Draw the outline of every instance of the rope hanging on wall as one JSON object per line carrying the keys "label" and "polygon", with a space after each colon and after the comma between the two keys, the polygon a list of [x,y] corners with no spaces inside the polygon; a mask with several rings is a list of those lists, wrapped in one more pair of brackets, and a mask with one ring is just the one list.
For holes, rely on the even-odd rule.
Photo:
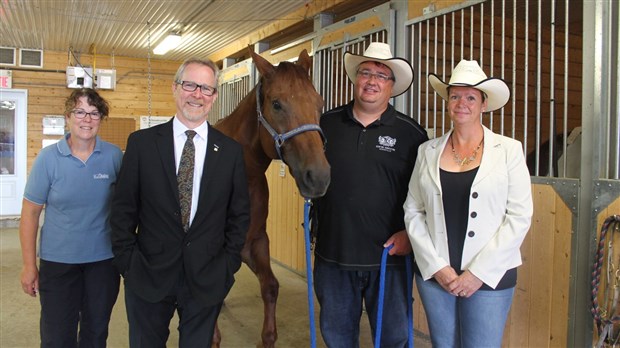
{"label": "rope hanging on wall", "polygon": [[[592,305],[591,312],[594,318],[598,332],[599,339],[595,347],[615,347],[618,343],[620,339],[620,330],[617,326],[620,321],[620,312],[618,308],[620,297],[620,251],[614,245],[614,231],[620,237],[620,215],[612,215],[605,220],[602,226],[592,272],[591,293],[591,297]],[[606,282],[603,291],[602,303],[599,304],[599,291],[601,287],[600,277],[604,265],[606,272]],[[607,257],[605,258],[605,248],[607,245]],[[616,241],[620,242],[620,238]]]}

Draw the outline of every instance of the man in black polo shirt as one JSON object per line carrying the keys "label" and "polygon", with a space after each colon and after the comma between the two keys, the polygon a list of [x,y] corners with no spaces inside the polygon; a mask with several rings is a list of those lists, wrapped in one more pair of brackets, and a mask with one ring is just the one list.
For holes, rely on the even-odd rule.
{"label": "man in black polo shirt", "polygon": [[405,229],[403,207],[419,145],[428,139],[425,130],[411,118],[397,111],[389,103],[390,98],[404,93],[413,82],[413,69],[406,60],[392,57],[389,45],[382,43],[371,43],[362,56],[344,53],[344,64],[348,77],[354,84],[354,101],[322,114],[320,124],[327,139],[326,155],[331,167],[331,183],[325,196],[316,201],[318,223],[314,267],[315,290],[321,307],[320,326],[323,339],[329,348],[359,347],[359,324],[363,306],[368,314],[373,333],[376,328],[381,257],[384,248],[393,244],[387,262],[381,347],[405,347],[408,339],[407,314],[408,293],[404,255],[410,254],[412,249]]}

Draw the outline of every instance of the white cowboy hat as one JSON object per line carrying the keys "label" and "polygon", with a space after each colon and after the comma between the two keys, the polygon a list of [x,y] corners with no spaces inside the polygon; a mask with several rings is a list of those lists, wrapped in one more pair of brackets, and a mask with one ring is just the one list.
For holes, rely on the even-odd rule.
{"label": "white cowboy hat", "polygon": [[405,92],[410,86],[413,80],[413,69],[409,63],[404,59],[400,58],[394,58],[388,44],[377,42],[373,42],[368,46],[363,55],[356,55],[349,52],[345,52],[344,57],[344,64],[347,75],[353,83],[356,79],[358,66],[362,63],[368,61],[378,62],[387,66],[391,69],[395,80],[392,89],[391,97],[397,96]]}
{"label": "white cowboy hat", "polygon": [[502,108],[508,101],[510,97],[510,90],[506,83],[501,79],[492,77],[488,78],[475,60],[461,60],[453,70],[449,83],[445,83],[436,75],[431,73],[428,77],[429,81],[435,92],[441,96],[444,100],[448,101],[448,88],[451,86],[461,86],[472,87],[485,93],[487,100],[487,108],[483,111],[490,112]]}

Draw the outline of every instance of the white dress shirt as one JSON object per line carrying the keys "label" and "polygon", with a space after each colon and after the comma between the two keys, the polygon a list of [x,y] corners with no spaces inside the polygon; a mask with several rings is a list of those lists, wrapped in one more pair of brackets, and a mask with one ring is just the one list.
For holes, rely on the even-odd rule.
{"label": "white dress shirt", "polygon": [[[200,190],[200,186],[205,160],[208,135],[208,124],[206,121],[197,127],[193,129],[197,134],[194,136],[193,141],[195,148],[195,154],[193,183],[191,209],[189,223],[191,225],[197,209],[198,199]],[[178,172],[180,162],[184,145],[187,139],[185,132],[190,129],[183,124],[175,116],[173,120],[173,129],[175,153],[175,159],[176,171]]]}

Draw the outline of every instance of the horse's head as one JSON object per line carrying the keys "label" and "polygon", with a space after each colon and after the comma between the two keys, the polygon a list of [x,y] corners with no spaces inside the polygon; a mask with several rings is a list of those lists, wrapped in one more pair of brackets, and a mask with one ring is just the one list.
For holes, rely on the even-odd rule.
{"label": "horse's head", "polygon": [[309,73],[312,62],[305,49],[301,52],[296,64],[288,62],[281,62],[278,66],[274,66],[259,55],[250,50],[254,62],[261,75],[260,84],[256,88],[259,119],[263,126],[259,132],[260,142],[266,154],[273,159],[281,159],[289,166],[289,170],[295,179],[301,195],[307,198],[314,198],[322,196],[326,191],[330,181],[330,167],[324,154],[324,141],[322,132],[319,126],[319,120],[323,106],[323,99],[316,91],[310,79]]}

